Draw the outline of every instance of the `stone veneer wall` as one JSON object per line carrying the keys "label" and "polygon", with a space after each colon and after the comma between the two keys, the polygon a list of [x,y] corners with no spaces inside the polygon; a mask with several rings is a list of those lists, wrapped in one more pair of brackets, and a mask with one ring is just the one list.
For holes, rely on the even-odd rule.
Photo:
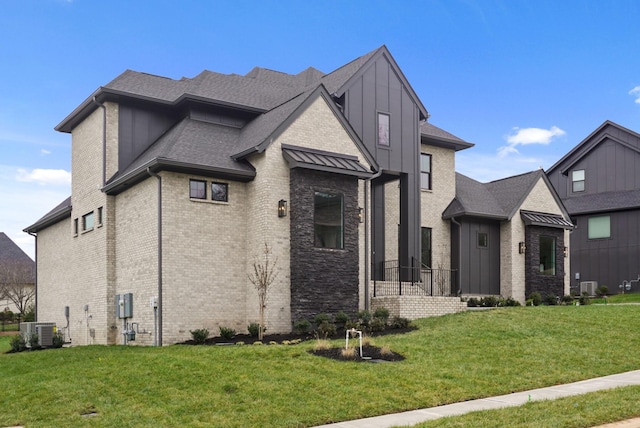
{"label": "stone veneer wall", "polygon": [[385,307],[389,312],[391,317],[396,316],[410,319],[411,320],[416,319],[462,312],[467,310],[467,304],[458,297],[408,296],[383,296],[379,297],[373,297],[371,303],[371,312],[375,311],[378,307]]}
{"label": "stone veneer wall", "polygon": [[[314,316],[320,313],[334,314],[341,310],[354,315],[357,311],[359,302],[359,248],[358,231],[359,227],[358,210],[358,180],[354,177],[308,170],[292,169],[290,173],[291,183],[290,195],[291,225],[291,312],[292,322],[304,319],[312,320]],[[344,249],[332,249],[316,248],[314,244],[314,191],[324,191],[344,194]]]}
{"label": "stone veneer wall", "polygon": [[[527,226],[525,234],[526,249],[527,255],[525,265],[526,272],[525,276],[526,280],[525,295],[528,297],[531,293],[536,292],[540,293],[543,298],[547,295],[554,295],[561,298],[565,293],[564,280],[565,276],[564,263],[564,234],[562,229],[540,227],[536,226]],[[556,275],[543,275],[539,272],[540,236],[551,236],[556,238]]]}

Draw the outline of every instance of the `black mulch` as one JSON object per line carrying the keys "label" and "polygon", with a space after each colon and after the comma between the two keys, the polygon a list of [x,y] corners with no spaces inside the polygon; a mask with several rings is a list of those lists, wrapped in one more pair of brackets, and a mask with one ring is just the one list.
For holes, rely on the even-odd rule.
{"label": "black mulch", "polygon": [[405,357],[392,351],[381,352],[382,348],[369,345],[363,345],[362,350],[362,357],[359,353],[359,347],[356,343],[356,352],[355,356],[344,357],[342,353],[343,347],[338,348],[334,348],[314,350],[310,350],[309,352],[315,355],[341,361],[353,361],[357,362],[374,361],[374,362],[385,361],[389,362],[396,361],[401,361],[405,359]]}

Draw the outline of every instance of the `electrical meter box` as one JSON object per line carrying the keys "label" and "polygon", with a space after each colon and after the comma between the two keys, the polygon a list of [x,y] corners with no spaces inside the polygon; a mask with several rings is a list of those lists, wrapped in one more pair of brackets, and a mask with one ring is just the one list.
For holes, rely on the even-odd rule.
{"label": "electrical meter box", "polygon": [[115,314],[116,318],[133,318],[133,293],[127,293],[125,294],[119,294],[115,296]]}

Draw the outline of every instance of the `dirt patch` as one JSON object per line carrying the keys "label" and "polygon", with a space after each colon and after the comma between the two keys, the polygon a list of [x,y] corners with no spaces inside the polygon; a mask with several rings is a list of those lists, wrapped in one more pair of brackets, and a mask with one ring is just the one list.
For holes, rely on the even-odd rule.
{"label": "dirt patch", "polygon": [[363,345],[362,350],[362,357],[359,353],[359,347],[355,347],[357,353],[345,355],[343,347],[313,350],[308,351],[314,355],[341,361],[348,361],[363,362],[370,361],[379,362],[386,361],[388,362],[401,361],[406,358],[402,355],[389,350],[370,345]]}

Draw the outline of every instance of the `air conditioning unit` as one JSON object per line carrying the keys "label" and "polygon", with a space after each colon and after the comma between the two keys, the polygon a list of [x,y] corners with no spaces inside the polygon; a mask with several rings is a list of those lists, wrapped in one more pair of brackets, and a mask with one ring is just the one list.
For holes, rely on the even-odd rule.
{"label": "air conditioning unit", "polygon": [[53,325],[36,325],[36,331],[38,335],[38,342],[40,346],[44,347],[48,347],[53,346],[53,339],[55,324]]}
{"label": "air conditioning unit", "polygon": [[[53,331],[56,325],[55,322],[21,322],[20,325],[20,334],[23,338],[29,347],[29,341],[30,337],[34,334],[38,334],[39,338],[39,344],[42,346],[51,346],[52,344]],[[50,330],[50,338],[48,339],[50,343],[48,345],[42,343],[42,335],[48,335]],[[49,327],[43,330],[39,327]]]}
{"label": "air conditioning unit", "polygon": [[581,295],[586,292],[589,296],[592,296],[596,294],[596,290],[598,287],[598,282],[596,281],[584,281],[580,282],[580,293]]}

